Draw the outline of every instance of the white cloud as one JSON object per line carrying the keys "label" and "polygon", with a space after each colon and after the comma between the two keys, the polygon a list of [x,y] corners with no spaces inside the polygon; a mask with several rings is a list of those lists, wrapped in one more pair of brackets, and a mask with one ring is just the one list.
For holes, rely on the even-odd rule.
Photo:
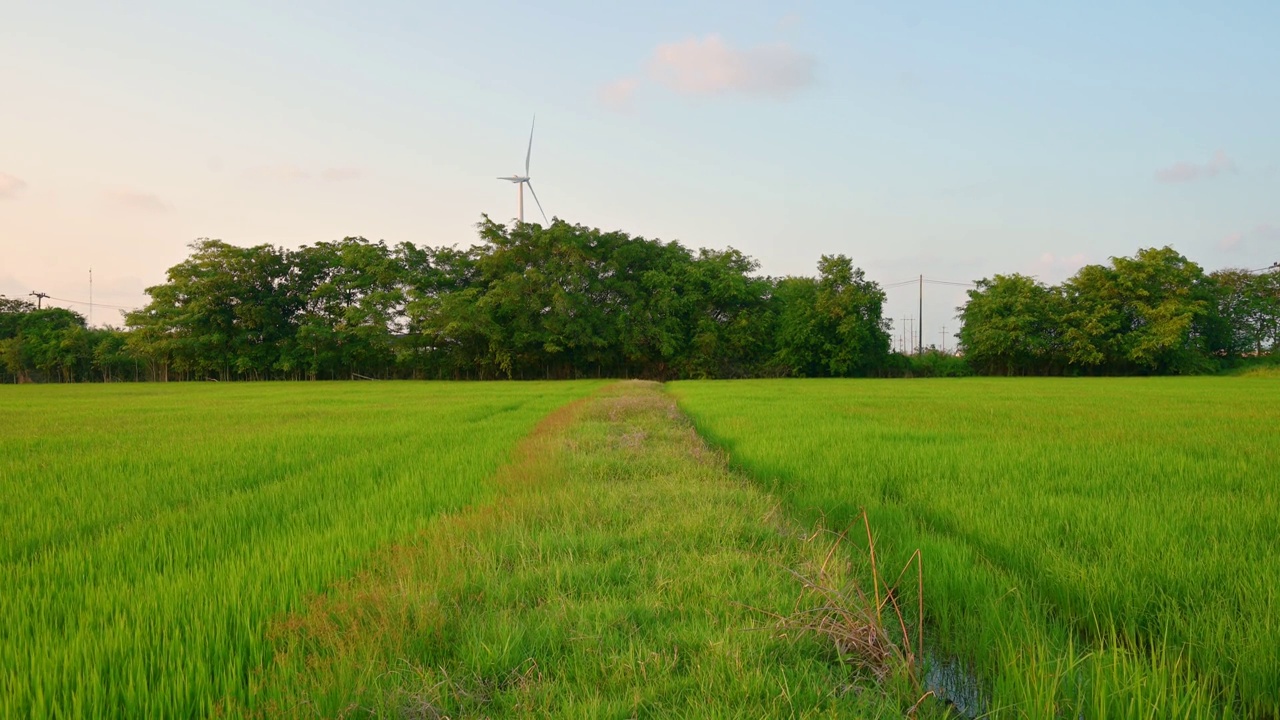
{"label": "white cloud", "polygon": [[322,170],[319,175],[322,180],[330,182],[343,182],[357,179],[362,176],[362,172],[358,168],[350,167],[330,167]]}
{"label": "white cloud", "polygon": [[606,108],[621,112],[625,112],[631,110],[635,92],[639,84],[639,80],[634,77],[624,77],[602,86],[599,92],[599,100]]}
{"label": "white cloud", "polygon": [[148,212],[167,212],[171,208],[157,196],[152,194],[123,189],[118,189],[107,192],[107,199],[117,205],[130,209]]}
{"label": "white cloud", "polygon": [[800,25],[803,19],[801,15],[793,12],[783,16],[778,20],[776,25],[779,32],[786,33],[794,29]]}
{"label": "white cloud", "polygon": [[649,61],[647,70],[653,80],[681,94],[694,96],[738,93],[785,99],[812,83],[814,76],[814,59],[784,43],[764,45],[743,49],[733,48],[716,33],[701,39],[694,38],[658,46]]}
{"label": "white cloud", "polygon": [[292,164],[275,165],[255,167],[249,173],[260,178],[282,181],[296,182],[309,179],[312,175],[311,171]]}
{"label": "white cloud", "polygon": [[1267,223],[1256,224],[1252,229],[1230,233],[1219,240],[1219,248],[1224,251],[1232,251],[1254,245],[1262,246],[1270,250],[1280,245],[1280,227]]}
{"label": "white cloud", "polygon": [[262,166],[250,170],[250,174],[260,178],[285,182],[302,182],[317,179],[327,182],[343,182],[357,179],[364,174],[359,168],[348,166],[337,166],[324,168],[317,170],[287,163],[278,165]]}
{"label": "white cloud", "polygon": [[1203,164],[1184,162],[1178,162],[1168,167],[1157,170],[1155,176],[1157,181],[1165,183],[1180,183],[1215,177],[1223,173],[1234,173],[1237,169],[1233,160],[1226,155],[1224,151],[1218,149],[1209,161]]}
{"label": "white cloud", "polygon": [[6,296],[12,298],[18,298],[26,295],[30,290],[31,285],[27,282],[9,274],[0,273],[0,296]]}
{"label": "white cloud", "polygon": [[1042,282],[1049,284],[1055,283],[1072,276],[1089,262],[1088,257],[1083,253],[1077,253],[1069,255],[1057,255],[1046,251],[1040,257],[1034,268],[1033,274]]}
{"label": "white cloud", "polygon": [[[678,42],[662,44],[655,48],[646,62],[642,76],[624,76],[602,86],[598,92],[598,100],[607,108],[619,111],[629,110],[638,89],[646,82],[657,84],[684,96],[716,96],[734,94],[783,100],[791,97],[814,82],[815,59],[784,42],[741,48],[733,47],[719,35],[713,33],[701,38],[693,37]],[[785,18],[782,29],[795,21]]]}
{"label": "white cloud", "polygon": [[27,184],[17,177],[1,172],[0,173],[0,199],[15,197],[20,193],[27,188]]}

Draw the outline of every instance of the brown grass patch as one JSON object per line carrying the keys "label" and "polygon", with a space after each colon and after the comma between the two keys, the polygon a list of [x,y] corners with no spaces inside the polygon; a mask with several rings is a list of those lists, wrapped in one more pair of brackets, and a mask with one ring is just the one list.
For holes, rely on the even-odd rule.
{"label": "brown grass patch", "polygon": [[[916,550],[893,582],[886,582],[879,566],[874,539],[865,509],[861,513],[868,544],[867,555],[871,579],[870,593],[859,581],[847,563],[834,562],[849,531],[835,533],[821,528],[807,538],[808,543],[833,538],[821,564],[803,571],[787,569],[804,587],[805,591],[790,616],[764,612],[775,620],[775,628],[784,635],[799,633],[816,635],[828,641],[841,662],[880,686],[899,679],[906,679],[918,695],[922,689],[920,669],[923,658],[923,571],[920,551]],[[902,582],[913,565],[916,569],[917,619],[914,642],[901,603]],[[931,693],[923,693],[922,700]]]}

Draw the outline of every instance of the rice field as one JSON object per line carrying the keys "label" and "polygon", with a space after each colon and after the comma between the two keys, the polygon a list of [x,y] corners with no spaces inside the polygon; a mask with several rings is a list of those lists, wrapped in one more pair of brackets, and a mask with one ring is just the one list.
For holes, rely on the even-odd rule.
{"label": "rice field", "polygon": [[[740,476],[704,448],[656,385],[621,384],[571,412],[552,413],[604,383],[348,383],[0,386],[0,717],[110,717],[494,715],[877,715],[1117,718],[1280,717],[1280,474],[1280,377],[1258,374],[1242,377],[1118,379],[809,380],[682,382],[665,386],[703,438],[725,450]],[[924,553],[927,689],[958,704],[919,704],[911,692],[872,692],[820,642],[768,630],[801,597],[792,572],[804,562],[827,567],[833,553],[803,542],[817,522],[838,530],[857,523],[866,507],[883,572],[896,572],[917,547]],[[855,533],[843,541],[852,568],[866,555]]]}
{"label": "rice field", "polygon": [[897,567],[915,547],[924,551],[926,613],[933,655],[964,668],[983,689],[981,709],[1004,717],[1280,717],[1280,380],[1261,376],[1241,378],[874,380],[680,382],[668,386],[702,435],[727,451],[735,464],[781,497],[798,513],[844,528],[866,506],[886,565]]}
{"label": "rice field", "polygon": [[378,550],[417,532],[436,514],[484,501],[493,493],[488,481],[519,440],[548,412],[597,386],[593,383],[384,383],[62,386],[0,386],[0,696],[0,718],[216,716],[228,708],[252,706],[254,672],[271,657],[264,631],[272,618],[295,610],[331,584],[356,573]]}

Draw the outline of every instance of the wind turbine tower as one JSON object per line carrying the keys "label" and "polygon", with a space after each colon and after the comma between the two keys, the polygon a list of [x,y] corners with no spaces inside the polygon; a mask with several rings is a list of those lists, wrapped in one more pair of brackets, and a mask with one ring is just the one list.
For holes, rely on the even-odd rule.
{"label": "wind turbine tower", "polygon": [[523,193],[524,187],[527,185],[545,221],[549,225],[545,214],[530,182],[529,172],[534,125],[536,124],[536,115],[531,125],[531,129],[526,157],[524,176],[514,175],[507,177],[500,177],[496,179],[514,182],[518,188],[518,214],[517,218],[519,223],[524,223],[523,210],[524,206]]}

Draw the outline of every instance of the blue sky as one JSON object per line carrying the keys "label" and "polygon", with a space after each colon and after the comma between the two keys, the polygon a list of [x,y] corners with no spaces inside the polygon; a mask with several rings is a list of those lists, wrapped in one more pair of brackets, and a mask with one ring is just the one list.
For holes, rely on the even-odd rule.
{"label": "blue sky", "polygon": [[[0,0],[0,98],[0,293],[87,299],[87,268],[93,266],[97,302],[136,307],[196,237],[293,246],[352,235],[433,245],[471,244],[481,212],[503,220],[515,215],[514,187],[495,178],[521,170],[530,117],[537,112],[532,179],[547,213],[575,222],[707,247],[734,246],[756,257],[767,274],[812,274],[822,253],[844,253],[886,285],[920,275],[959,282],[1016,270],[1059,282],[1082,264],[1169,243],[1207,268],[1260,267],[1280,259],[1280,3],[933,3],[713,2],[692,4],[303,2],[29,3]],[[958,288],[926,286],[925,338],[936,343],[964,295]],[[916,315],[914,288],[890,289],[890,317]],[[113,310],[100,307],[95,321],[116,320]]]}

